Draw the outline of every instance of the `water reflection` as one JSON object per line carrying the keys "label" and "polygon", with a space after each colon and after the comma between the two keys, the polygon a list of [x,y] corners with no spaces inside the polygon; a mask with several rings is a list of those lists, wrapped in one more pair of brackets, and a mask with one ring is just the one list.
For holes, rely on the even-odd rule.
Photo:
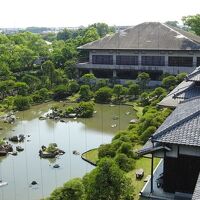
{"label": "water reflection", "polygon": [[[14,157],[10,155],[0,159],[0,179],[7,181],[8,185],[4,187],[0,187],[0,200],[33,200],[48,196],[55,187],[60,186],[69,179],[76,177],[82,177],[85,173],[90,171],[94,167],[81,160],[80,156],[73,155],[71,151],[76,150],[81,153],[90,149],[98,147],[100,144],[110,142],[115,132],[121,129],[125,129],[132,118],[134,118],[134,113],[131,107],[123,106],[95,105],[96,112],[93,118],[87,119],[67,119],[66,122],[56,122],[52,120],[39,121],[38,117],[45,114],[52,106],[60,104],[56,103],[47,103],[49,104],[38,105],[27,111],[17,113],[18,121],[13,125],[0,123],[0,127],[4,127],[0,132],[0,138],[9,137],[15,135],[24,134],[26,138],[25,142],[20,144],[25,150]],[[38,152],[42,145],[47,145],[52,142],[58,144],[59,148],[64,150],[66,153],[57,159],[46,160],[39,157]],[[31,182],[35,180],[38,182],[38,187],[29,187]],[[52,167],[55,164],[59,164],[61,168],[55,169]],[[113,116],[119,116],[118,120],[113,120]],[[111,124],[116,124],[116,127],[112,128]],[[129,116],[125,112],[130,112]],[[14,148],[18,144],[13,144]]]}

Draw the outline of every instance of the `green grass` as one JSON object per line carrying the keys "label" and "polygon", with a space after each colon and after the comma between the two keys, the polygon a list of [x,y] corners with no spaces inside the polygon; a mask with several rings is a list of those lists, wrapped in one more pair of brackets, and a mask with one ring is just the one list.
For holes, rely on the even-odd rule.
{"label": "green grass", "polygon": [[[129,172],[128,174],[127,172],[127,175],[131,180],[134,187],[134,195],[135,193],[134,199],[137,200],[139,199],[139,193],[143,187],[145,183],[144,180],[147,176],[151,174],[151,159],[149,158],[145,158],[143,157],[139,159],[136,162],[136,166],[134,170]],[[140,168],[142,168],[144,171],[144,176],[141,180],[137,180],[135,174],[136,170]],[[154,161],[154,168],[156,167],[160,160],[161,159],[155,158]]]}
{"label": "green grass", "polygon": [[92,162],[95,164],[97,163],[98,159],[98,149],[94,149],[88,152],[83,154],[83,157]]}
{"label": "green grass", "polygon": [[[143,187],[145,183],[144,180],[147,176],[151,174],[151,159],[149,158],[145,158],[143,157],[137,160],[136,159],[136,164],[135,169],[127,173],[127,178],[128,176],[131,180],[134,187],[134,195],[135,193],[134,199],[137,200],[139,199],[139,193]],[[98,160],[98,149],[94,149],[82,155],[86,158],[94,163],[96,163]],[[137,180],[135,174],[136,170],[140,168],[142,168],[144,171],[144,176],[141,180]],[[154,158],[154,170],[158,163],[159,163],[160,159],[156,158]],[[135,145],[135,148],[138,149],[142,146],[140,145]]]}
{"label": "green grass", "polygon": [[135,101],[133,104],[133,107],[136,112],[136,116],[140,119],[142,117],[143,113],[143,107],[139,106],[138,105]]}

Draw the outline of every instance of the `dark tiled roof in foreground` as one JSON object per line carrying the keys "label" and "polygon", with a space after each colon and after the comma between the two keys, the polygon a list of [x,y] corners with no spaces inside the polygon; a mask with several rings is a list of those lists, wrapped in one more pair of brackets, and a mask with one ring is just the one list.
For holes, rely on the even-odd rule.
{"label": "dark tiled roof in foreground", "polygon": [[187,76],[186,79],[188,81],[200,82],[200,67],[197,67],[194,71]]}
{"label": "dark tiled roof in foreground", "polygon": [[[195,97],[195,96],[191,94],[189,96],[188,91],[190,94],[190,90],[189,92],[188,89],[192,89],[190,88],[195,84],[192,82],[188,82],[184,81],[182,82],[173,90],[161,101],[157,104],[161,106],[171,107],[175,107],[181,102],[185,99],[180,97],[190,96]],[[187,91],[187,95],[185,95],[185,92]],[[181,98],[178,98],[179,97]]]}
{"label": "dark tiled roof in foreground", "polygon": [[173,27],[157,22],[146,22],[119,32],[109,36],[107,36],[99,40],[84,45],[78,48],[80,49],[132,49],[155,50],[200,50],[200,37]]}
{"label": "dark tiled roof in foreground", "polygon": [[200,173],[195,187],[195,188],[192,198],[192,200],[200,200]]}
{"label": "dark tiled roof in foreground", "polygon": [[187,101],[187,102],[179,104],[175,110],[172,113],[157,130],[153,135],[153,140],[158,142],[165,143],[181,144],[185,145],[200,146],[200,98],[195,98],[197,99],[192,99]]}
{"label": "dark tiled roof in foreground", "polygon": [[195,83],[200,82],[200,67],[197,67],[192,73],[188,75],[184,81],[182,82],[173,90],[160,102],[159,101],[158,105],[163,106],[172,107],[176,107],[179,103],[184,101],[184,100],[200,96],[200,86],[199,86]]}

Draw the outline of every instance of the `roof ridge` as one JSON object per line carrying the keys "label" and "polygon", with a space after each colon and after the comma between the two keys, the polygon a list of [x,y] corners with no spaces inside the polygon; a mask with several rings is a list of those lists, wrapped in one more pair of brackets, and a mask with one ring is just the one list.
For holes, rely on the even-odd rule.
{"label": "roof ridge", "polygon": [[[177,90],[178,91],[173,94],[173,98],[178,98],[178,95],[182,94],[182,93],[192,89],[191,87],[185,87],[187,86],[180,88]],[[194,85],[194,84],[193,83],[193,85]],[[182,91],[179,91],[180,90]]]}
{"label": "roof ridge", "polygon": [[186,103],[193,100],[200,99],[200,95],[198,96],[197,96],[191,98],[183,100],[185,101],[180,102],[180,104],[185,103]]}
{"label": "roof ridge", "polygon": [[[188,86],[183,86],[183,87],[177,89],[176,91],[174,91],[173,90],[167,95],[167,97],[174,96],[177,92],[179,92],[179,90],[182,90],[185,91],[185,89],[187,89],[188,88]],[[178,85],[179,86],[182,82]],[[174,88],[174,90],[177,88]],[[193,85],[194,83],[192,84]],[[181,91],[180,92],[181,92]]]}
{"label": "roof ridge", "polygon": [[[159,132],[152,135],[152,140],[155,140],[156,142],[156,138],[163,135],[164,134],[174,128],[193,118],[199,115],[200,113],[200,109],[198,110],[195,112],[194,112],[186,117],[173,124],[165,129]],[[171,116],[170,114],[169,118]]]}
{"label": "roof ridge", "polygon": [[195,41],[189,38],[181,33],[177,30],[173,29],[173,27],[171,27],[163,23],[161,23],[162,25],[174,32],[178,35],[180,35],[184,37],[186,39],[194,43],[198,44],[200,44]]}
{"label": "roof ridge", "polygon": [[191,73],[186,76],[186,81],[187,81],[191,78],[195,76],[196,74],[200,73],[200,67],[196,67],[196,69]]}
{"label": "roof ridge", "polygon": [[186,35],[184,34],[189,35],[185,37],[193,37],[193,39],[191,39],[199,44],[200,44],[200,36],[195,34],[195,33],[187,31],[187,30],[182,29],[179,27],[174,27],[175,30],[180,31],[182,35]]}

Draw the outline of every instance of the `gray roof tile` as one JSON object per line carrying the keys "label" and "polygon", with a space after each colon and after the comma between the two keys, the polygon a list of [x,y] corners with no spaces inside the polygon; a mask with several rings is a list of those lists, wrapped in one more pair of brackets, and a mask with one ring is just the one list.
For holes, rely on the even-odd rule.
{"label": "gray roof tile", "polygon": [[199,82],[200,80],[200,67],[197,67],[195,70],[186,77],[186,80],[189,81]]}
{"label": "gray roof tile", "polygon": [[167,143],[182,144],[187,145],[200,146],[200,133],[199,129],[200,125],[200,98],[195,98],[197,99],[191,99],[187,101],[184,103],[179,104],[177,107],[171,114],[157,130],[153,135],[153,140],[158,142]]}
{"label": "gray roof tile", "polygon": [[109,36],[107,36],[99,40],[84,45],[78,48],[81,49],[128,49],[159,50],[200,50],[200,37],[194,35],[173,27],[168,26],[164,24],[157,22],[146,22],[119,32]]}
{"label": "gray roof tile", "polygon": [[192,98],[200,96],[200,86],[194,83],[200,81],[200,67],[197,67],[192,73],[188,75],[184,81],[182,82],[173,90],[160,102],[159,101],[158,105],[170,107],[175,107],[181,102],[183,102],[183,100]]}

